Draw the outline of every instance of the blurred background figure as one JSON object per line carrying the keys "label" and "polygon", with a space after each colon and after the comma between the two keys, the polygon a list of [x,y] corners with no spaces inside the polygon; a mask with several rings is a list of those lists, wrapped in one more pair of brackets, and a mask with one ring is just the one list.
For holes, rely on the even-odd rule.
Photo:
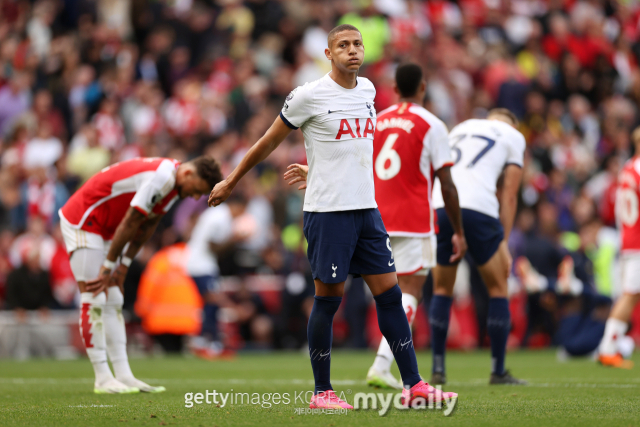
{"label": "blurred background figure", "polygon": [[[202,358],[212,359],[222,354],[223,348],[219,334],[217,317],[219,306],[232,306],[231,301],[219,290],[220,270],[218,263],[218,258],[234,250],[237,245],[253,234],[255,227],[255,223],[237,225],[237,221],[246,213],[247,199],[241,194],[237,194],[217,209],[207,208],[200,216],[191,234],[191,238],[188,244],[188,252],[187,271],[195,283],[204,302],[202,325],[199,335],[193,339],[191,344],[194,354]],[[251,313],[246,313],[243,318],[250,317]]]}

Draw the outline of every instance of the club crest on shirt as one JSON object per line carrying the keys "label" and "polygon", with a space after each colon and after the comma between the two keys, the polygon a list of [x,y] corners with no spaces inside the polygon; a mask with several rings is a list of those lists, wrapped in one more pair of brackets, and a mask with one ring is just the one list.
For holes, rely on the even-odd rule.
{"label": "club crest on shirt", "polygon": [[296,92],[298,88],[296,88],[292,90],[286,98],[286,101],[289,101],[294,97],[295,93]]}
{"label": "club crest on shirt", "polygon": [[366,102],[366,106],[369,111],[369,116],[373,118],[374,116],[374,112],[372,108],[372,105],[370,103]]}

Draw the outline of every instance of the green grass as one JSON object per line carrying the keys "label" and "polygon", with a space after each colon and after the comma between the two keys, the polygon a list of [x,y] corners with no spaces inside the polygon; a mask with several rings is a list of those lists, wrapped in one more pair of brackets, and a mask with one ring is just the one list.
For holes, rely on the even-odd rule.
{"label": "green grass", "polygon": [[[296,415],[294,409],[306,406],[299,402],[267,408],[245,404],[222,407],[205,403],[185,409],[184,393],[210,390],[255,393],[293,393],[312,389],[312,375],[308,358],[301,353],[278,353],[241,355],[233,361],[208,362],[190,358],[156,358],[131,360],[132,370],[142,379],[167,388],[167,392],[155,395],[143,394],[118,396],[93,394],[92,370],[88,360],[66,361],[35,360],[24,362],[0,361],[0,426],[87,426],[142,425],[233,426],[237,425],[286,426],[388,426],[392,425],[431,426],[640,426],[640,367],[630,371],[606,369],[587,359],[558,362],[553,351],[510,352],[507,362],[514,374],[531,382],[527,387],[487,386],[489,357],[487,352],[465,353],[450,353],[447,360],[449,383],[445,389],[458,392],[460,396],[456,410],[450,418],[435,410],[401,411],[393,409],[383,418],[372,410],[353,411],[345,415]],[[332,379],[336,391],[350,393],[348,400],[353,403],[353,393],[370,391],[362,381],[374,356],[372,352],[335,352],[332,356]],[[431,361],[429,353],[418,353],[418,362],[427,376]],[[635,354],[636,365],[640,364],[640,356]]]}

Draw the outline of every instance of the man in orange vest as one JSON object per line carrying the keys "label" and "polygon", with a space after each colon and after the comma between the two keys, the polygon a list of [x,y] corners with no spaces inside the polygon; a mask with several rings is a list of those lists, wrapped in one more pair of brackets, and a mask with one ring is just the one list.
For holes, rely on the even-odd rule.
{"label": "man in orange vest", "polygon": [[135,312],[142,320],[142,327],[148,334],[154,336],[166,351],[180,351],[182,347],[182,336],[199,334],[201,327],[201,312],[203,301],[194,282],[187,273],[185,266],[189,250],[183,242],[162,249],[150,259],[140,280],[135,307]]}

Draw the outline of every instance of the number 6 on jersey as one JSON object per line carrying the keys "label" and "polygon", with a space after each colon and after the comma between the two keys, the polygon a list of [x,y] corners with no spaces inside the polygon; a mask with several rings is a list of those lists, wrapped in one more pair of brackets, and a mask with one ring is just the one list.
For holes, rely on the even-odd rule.
{"label": "number 6 on jersey", "polygon": [[398,133],[392,133],[386,139],[375,162],[375,171],[378,178],[382,180],[388,180],[396,176],[399,172],[401,168],[401,159],[397,151],[392,148],[398,137]]}

